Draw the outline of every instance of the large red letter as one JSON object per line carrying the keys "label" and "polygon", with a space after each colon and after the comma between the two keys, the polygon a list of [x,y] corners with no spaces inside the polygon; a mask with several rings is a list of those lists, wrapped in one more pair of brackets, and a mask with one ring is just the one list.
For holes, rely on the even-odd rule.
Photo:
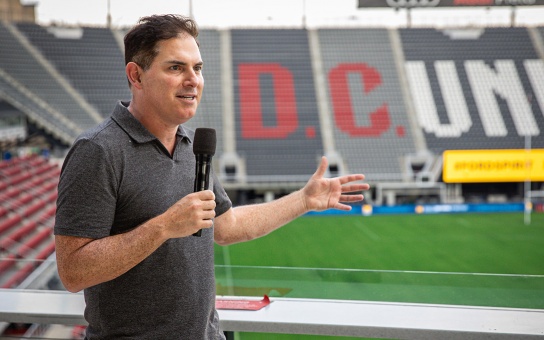
{"label": "large red letter", "polygon": [[356,73],[360,75],[365,94],[369,93],[377,86],[381,84],[381,76],[377,70],[364,64],[340,64],[329,72],[329,83],[334,111],[335,120],[339,129],[352,136],[379,136],[390,128],[390,119],[387,104],[384,104],[370,114],[370,126],[357,126],[354,113],[352,107],[348,78],[348,73]]}
{"label": "large red letter", "polygon": [[[298,120],[295,95],[294,82],[290,71],[284,67],[276,63],[271,63],[267,64],[239,64],[240,100],[241,126],[242,137],[248,139],[276,139],[285,138],[298,128]],[[262,112],[260,84],[259,78],[261,74],[272,74],[274,93],[274,99],[276,110],[277,126],[264,126],[263,121]]]}

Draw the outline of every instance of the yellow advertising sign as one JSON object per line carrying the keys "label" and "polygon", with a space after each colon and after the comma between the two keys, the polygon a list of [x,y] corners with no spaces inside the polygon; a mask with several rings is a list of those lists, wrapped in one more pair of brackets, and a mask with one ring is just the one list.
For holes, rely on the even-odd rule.
{"label": "yellow advertising sign", "polygon": [[448,150],[443,153],[443,181],[449,183],[488,182],[521,182],[529,180],[532,181],[544,181],[544,149],[533,149],[529,150],[521,149],[514,149],[510,150]]}

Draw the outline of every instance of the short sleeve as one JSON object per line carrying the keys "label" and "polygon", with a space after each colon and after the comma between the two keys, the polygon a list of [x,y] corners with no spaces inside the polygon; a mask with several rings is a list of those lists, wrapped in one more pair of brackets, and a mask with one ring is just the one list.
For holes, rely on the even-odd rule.
{"label": "short sleeve", "polygon": [[213,190],[216,197],[215,202],[216,200],[216,209],[215,207],[216,217],[221,215],[227,211],[232,207],[232,203],[230,199],[222,186],[214,172],[213,175]]}
{"label": "short sleeve", "polygon": [[62,235],[82,237],[97,239],[110,235],[111,230],[115,216],[116,202],[117,180],[113,169],[102,147],[89,139],[79,139],[71,148],[63,164],[58,187],[57,211],[54,231],[56,235]]}

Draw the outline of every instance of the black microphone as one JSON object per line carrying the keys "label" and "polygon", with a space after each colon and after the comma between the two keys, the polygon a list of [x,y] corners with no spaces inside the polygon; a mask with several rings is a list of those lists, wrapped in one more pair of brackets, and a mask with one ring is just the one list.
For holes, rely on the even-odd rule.
{"label": "black microphone", "polygon": [[[209,128],[196,128],[193,145],[193,153],[195,154],[196,162],[195,172],[194,191],[195,192],[206,190],[209,188],[209,179],[212,163],[212,158],[215,153],[216,145],[216,133],[215,129]],[[200,230],[192,235],[200,238],[202,230]]]}

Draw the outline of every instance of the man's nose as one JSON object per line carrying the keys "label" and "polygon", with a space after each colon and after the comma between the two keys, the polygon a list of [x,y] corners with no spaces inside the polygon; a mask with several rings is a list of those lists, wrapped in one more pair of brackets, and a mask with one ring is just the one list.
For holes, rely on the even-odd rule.
{"label": "man's nose", "polygon": [[185,79],[183,84],[184,86],[197,87],[200,81],[200,77],[198,76],[194,70],[190,70]]}

